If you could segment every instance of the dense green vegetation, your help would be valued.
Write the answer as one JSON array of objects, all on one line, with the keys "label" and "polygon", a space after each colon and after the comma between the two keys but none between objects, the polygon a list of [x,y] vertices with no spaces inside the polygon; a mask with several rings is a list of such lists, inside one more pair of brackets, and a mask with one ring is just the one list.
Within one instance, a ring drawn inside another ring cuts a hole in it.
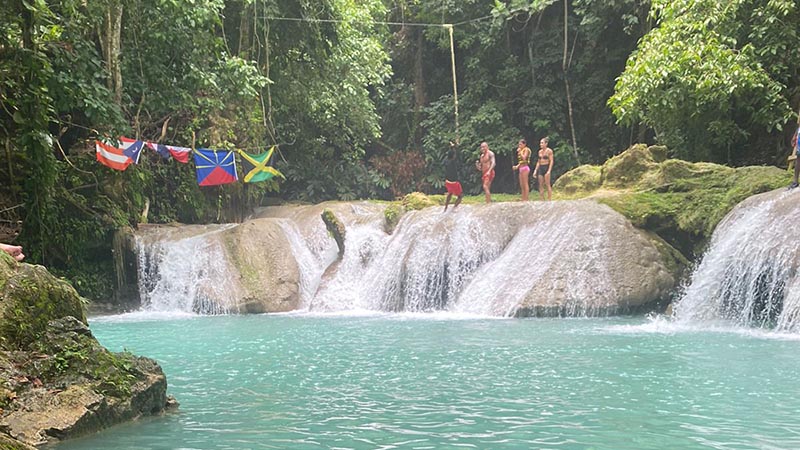
[{"label": "dense green vegetation", "polygon": [[[497,191],[516,192],[516,181],[510,169],[517,139],[526,137],[535,151],[538,138],[548,135],[555,153],[555,176],[584,163],[599,164],[636,142],[667,144],[673,157],[732,165],[775,164],[785,157],[798,97],[799,8],[792,0],[676,1],[654,0],[510,0],[490,2],[475,0],[206,0],[80,1],[13,0],[0,4],[0,224],[0,240],[24,244],[29,261],[45,264],[91,298],[110,298],[114,285],[111,241],[115,228],[140,222],[189,222],[236,221],[269,197],[308,201],[366,198],[392,199],[412,191],[439,192],[442,186],[441,160],[449,139],[458,139],[466,169],[470,167],[481,141],[486,140],[498,155]],[[199,188],[192,164],[182,165],[149,152],[125,172],[116,172],[94,162],[93,139],[121,135],[189,147],[261,150],[278,143],[276,164],[288,180]],[[449,31],[453,33],[458,110],[456,117]],[[467,191],[477,193],[477,172],[465,170]]]}]

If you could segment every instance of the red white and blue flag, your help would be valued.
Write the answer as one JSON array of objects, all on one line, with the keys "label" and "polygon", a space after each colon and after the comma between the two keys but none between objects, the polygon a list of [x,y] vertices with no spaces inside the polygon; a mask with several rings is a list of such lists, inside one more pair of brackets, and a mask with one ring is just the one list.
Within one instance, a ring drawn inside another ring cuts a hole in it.
[{"label": "red white and blue flag", "polygon": [[119,138],[119,147],[96,140],[96,159],[101,163],[113,169],[123,171],[132,163],[138,164],[139,158],[144,145],[144,141],[139,141],[123,137]]},{"label": "red white and blue flag", "polygon": [[197,179],[199,186],[208,186],[232,183],[238,180],[234,155],[234,151],[212,150],[199,148],[195,151],[194,156]]},{"label": "red white and blue flag", "polygon": [[191,152],[190,148],[159,144],[151,142],[147,142],[147,146],[161,155],[164,159],[168,159],[171,156],[180,163],[188,163]]}]

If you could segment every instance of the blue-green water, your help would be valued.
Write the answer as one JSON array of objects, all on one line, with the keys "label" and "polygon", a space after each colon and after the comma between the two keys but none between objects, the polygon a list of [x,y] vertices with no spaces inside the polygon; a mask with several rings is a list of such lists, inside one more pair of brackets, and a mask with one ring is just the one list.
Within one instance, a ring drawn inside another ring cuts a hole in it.
[{"label": "blue-green water", "polygon": [[178,412],[115,427],[95,435],[63,443],[57,449],[264,449],[268,448],[347,449],[553,448],[572,449],[800,448],[800,337],[681,328],[664,321],[651,322],[645,318],[500,320],[413,316],[320,317],[283,315],[198,317],[161,320],[96,319],[90,326],[100,341],[112,350],[127,350],[158,359],[167,375],[170,392],[182,403]]}]

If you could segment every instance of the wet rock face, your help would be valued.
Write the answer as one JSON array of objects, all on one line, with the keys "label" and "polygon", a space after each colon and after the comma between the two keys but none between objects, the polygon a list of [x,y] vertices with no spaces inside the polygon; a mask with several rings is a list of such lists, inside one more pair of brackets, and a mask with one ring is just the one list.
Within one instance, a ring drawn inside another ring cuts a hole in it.
[{"label": "wet rock face", "polygon": [[[659,249],[647,235],[632,226],[628,220],[608,207],[590,200],[522,204],[486,205],[470,214],[477,222],[474,227],[482,230],[481,241],[487,243],[497,243],[497,250],[491,258],[469,275],[452,274],[454,266],[449,266],[448,277],[471,278],[460,291],[451,309],[462,312],[506,316],[592,316],[629,313],[655,309],[667,298],[679,279],[675,272],[682,265],[672,260],[672,255]],[[497,217],[503,217],[502,226],[498,225]]]},{"label": "wet rock face", "polygon": [[239,313],[254,313],[287,312],[298,308],[300,300],[300,270],[296,261],[292,254],[292,249],[284,231],[276,219],[254,219],[223,232],[221,238],[225,244],[228,259],[234,267],[234,274],[238,274],[239,293],[235,301]]},{"label": "wet rock face", "polygon": [[165,375],[155,361],[127,353],[112,353],[99,344],[87,326],[80,298],[71,286],[49,274],[44,267],[17,263],[1,253],[0,258],[0,448],[30,448],[26,445],[37,445],[90,433],[120,422],[163,411],[167,403]]}]

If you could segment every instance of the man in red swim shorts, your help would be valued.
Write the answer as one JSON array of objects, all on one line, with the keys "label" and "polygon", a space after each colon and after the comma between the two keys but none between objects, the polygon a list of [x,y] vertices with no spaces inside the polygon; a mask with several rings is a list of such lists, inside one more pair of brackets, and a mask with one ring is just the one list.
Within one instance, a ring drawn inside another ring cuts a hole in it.
[{"label": "man in red swim shorts", "polygon": [[491,192],[490,190],[492,182],[495,176],[495,155],[489,148],[487,142],[482,142],[480,146],[480,156],[478,161],[476,161],[476,167],[482,174],[482,185],[485,195],[485,199],[486,203],[491,203]]},{"label": "man in red swim shorts", "polygon": [[454,194],[457,198],[454,205],[454,208],[460,204],[463,196],[463,192],[459,176],[459,163],[455,143],[451,141],[449,150],[447,156],[443,162],[445,169],[445,186],[447,191],[446,202],[444,210],[447,211],[451,198]]}]

